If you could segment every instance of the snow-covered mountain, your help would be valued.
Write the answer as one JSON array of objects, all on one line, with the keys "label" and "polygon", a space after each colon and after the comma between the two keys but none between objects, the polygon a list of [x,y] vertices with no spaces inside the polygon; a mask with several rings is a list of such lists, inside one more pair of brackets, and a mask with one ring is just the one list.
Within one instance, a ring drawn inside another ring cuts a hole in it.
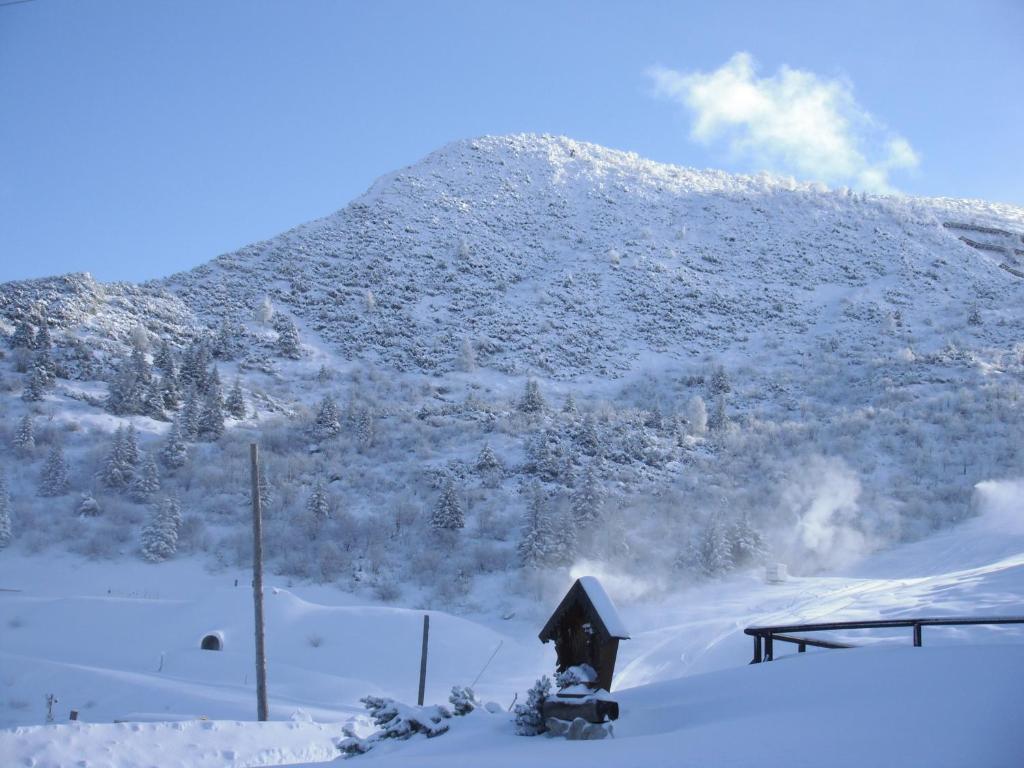
[{"label": "snow-covered mountain", "polygon": [[267,295],[341,355],[404,371],[444,372],[456,368],[465,339],[473,345],[479,365],[506,372],[567,379],[585,374],[613,377],[661,359],[686,362],[707,354],[738,362],[767,346],[783,349],[780,357],[798,367],[824,342],[861,355],[890,355],[904,333],[942,339],[976,307],[989,322],[979,340],[986,347],[1017,339],[1002,331],[1018,322],[1024,267],[1024,210],[982,202],[872,197],[779,179],[693,171],[558,137],[522,135],[456,142],[408,168],[378,180],[368,192],[335,214],[223,256],[199,268],[140,286],[99,285],[83,275],[3,285],[0,308],[12,322],[31,300],[48,302],[52,322],[122,337],[141,320],[156,335],[177,335],[228,318],[247,318]]},{"label": "snow-covered mountain", "polygon": [[[145,455],[165,451],[171,419],[195,422],[235,382],[234,412],[222,427],[193,429],[154,482],[185,507],[181,551],[206,551],[219,563],[245,561],[245,442],[263,441],[270,487],[271,560],[287,574],[367,585],[390,597],[424,578],[446,604],[472,593],[471,582],[516,571],[523,557],[520,528],[562,531],[587,520],[591,541],[552,543],[543,557],[564,567],[583,557],[624,568],[728,570],[744,557],[748,527],[778,556],[807,572],[898,539],[916,538],[966,516],[975,482],[1018,474],[1024,466],[1024,418],[1019,407],[1024,379],[1024,209],[977,201],[875,197],[780,179],[688,170],[560,137],[520,135],[457,142],[378,182],[341,211],[180,274],[141,285],[99,284],[85,273],[0,285],[0,316],[13,348],[3,363],[3,449],[10,452],[14,539],[33,549],[59,541],[93,556],[134,556],[154,491],[125,489],[142,466],[127,466],[109,441],[116,427],[134,423]],[[439,502],[466,517],[454,558],[424,553],[422,539]],[[58,503],[37,499],[37,477],[50,473],[55,446],[68,450],[69,476],[38,491],[72,497]],[[35,377],[39,354],[25,340],[45,326],[52,340],[52,366]],[[520,394],[528,377],[547,400],[525,407]],[[78,493],[107,512],[76,519]],[[18,437],[28,421],[41,431],[33,451]],[[341,402],[343,414],[328,409],[326,431],[316,424],[327,400]],[[283,352],[282,339],[295,328],[299,340]],[[155,394],[173,378],[176,390]]]}]

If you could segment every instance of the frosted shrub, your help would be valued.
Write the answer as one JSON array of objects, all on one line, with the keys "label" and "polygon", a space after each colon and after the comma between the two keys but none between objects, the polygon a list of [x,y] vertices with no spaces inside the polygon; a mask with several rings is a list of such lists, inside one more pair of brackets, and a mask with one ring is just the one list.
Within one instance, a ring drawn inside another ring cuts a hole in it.
[{"label": "frosted shrub", "polygon": [[551,680],[546,676],[542,676],[528,692],[526,701],[521,704],[517,704],[514,710],[516,731],[519,735],[532,736],[543,734],[546,730],[542,709],[544,704],[551,692]]}]

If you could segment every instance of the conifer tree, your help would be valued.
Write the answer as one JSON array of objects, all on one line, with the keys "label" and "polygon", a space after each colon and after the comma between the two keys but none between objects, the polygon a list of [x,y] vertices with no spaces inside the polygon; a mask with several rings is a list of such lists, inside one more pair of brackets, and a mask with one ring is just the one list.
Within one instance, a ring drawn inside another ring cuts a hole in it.
[{"label": "conifer tree", "polygon": [[173,352],[169,343],[166,339],[162,339],[159,347],[154,357],[154,365],[162,371],[165,376],[169,372],[173,369],[176,369]]},{"label": "conifer tree", "polygon": [[185,398],[183,407],[179,414],[181,433],[182,437],[187,441],[191,442],[198,439],[200,430],[200,421],[201,405],[198,392],[194,388],[189,390]]},{"label": "conifer tree", "polygon": [[181,414],[172,423],[160,452],[161,462],[170,469],[176,469],[184,466],[188,459],[188,447],[182,432],[181,421]]},{"label": "conifer tree", "polygon": [[437,529],[454,530],[463,528],[465,523],[463,510],[459,500],[453,478],[448,478],[436,505],[431,520],[432,526]]},{"label": "conifer tree", "polygon": [[30,350],[35,348],[35,330],[28,321],[27,317],[22,317],[15,325],[14,331],[9,340],[10,348],[17,349]]},{"label": "conifer tree", "polygon": [[140,462],[140,451],[138,443],[138,434],[134,424],[130,423],[123,433],[122,448],[124,459],[133,474]]},{"label": "conifer tree", "polygon": [[[38,370],[38,374],[44,387],[52,387],[56,379],[56,366],[52,358],[49,345],[36,352],[33,363],[33,367]],[[50,337],[46,336],[47,344]]]},{"label": "conifer tree", "polygon": [[363,408],[358,419],[356,430],[359,447],[361,451],[365,451],[372,447],[376,436],[373,415],[369,408]]},{"label": "conifer tree", "polygon": [[313,490],[307,500],[306,509],[309,516],[312,530],[314,535],[321,529],[323,525],[330,517],[330,511],[329,498],[321,480],[318,478]]},{"label": "conifer tree", "polygon": [[581,424],[577,438],[580,449],[585,455],[593,457],[601,456],[603,452],[600,437],[598,432],[596,420],[592,414],[588,413]]},{"label": "conifer tree", "polygon": [[134,474],[130,487],[130,493],[133,500],[139,503],[149,501],[153,495],[160,490],[160,482],[158,468],[152,455],[147,454],[140,462],[139,468]]},{"label": "conifer tree", "polygon": [[602,515],[605,496],[605,490],[598,472],[597,461],[591,461],[585,469],[582,480],[577,484],[571,499],[572,518],[577,528],[581,530],[592,530],[593,526],[599,521]]},{"label": "conifer tree", "polygon": [[723,365],[717,365],[712,374],[709,383],[709,394],[713,397],[731,392],[731,383]]},{"label": "conifer tree", "polygon": [[143,557],[150,562],[160,562],[168,559],[176,553],[181,522],[181,514],[177,502],[171,498],[164,498],[161,503],[154,508],[141,536],[141,549]]},{"label": "conifer tree", "polygon": [[725,403],[725,396],[721,394],[716,397],[714,410],[708,420],[708,428],[713,431],[721,431],[726,429],[729,423]]},{"label": "conifer tree", "polygon": [[117,490],[122,490],[130,485],[134,472],[134,468],[130,458],[130,453],[126,445],[127,434],[123,426],[119,426],[114,435],[106,458],[100,474],[100,478],[105,486]]},{"label": "conifer tree", "polygon": [[178,377],[178,372],[172,357],[168,362],[161,379],[159,388],[160,396],[164,409],[172,411],[177,409],[181,403],[181,395]]},{"label": "conifer tree", "polygon": [[26,413],[23,416],[13,437],[13,447],[16,454],[22,457],[26,457],[32,454],[35,448],[35,444],[33,422],[31,414]]},{"label": "conifer tree", "polygon": [[199,437],[207,441],[216,441],[224,434],[224,416],[220,394],[217,388],[211,386],[204,399],[199,416],[198,427]]},{"label": "conifer tree", "polygon": [[322,440],[337,436],[341,431],[341,417],[336,401],[329,395],[325,395],[320,403],[314,425],[313,433],[316,438]]},{"label": "conifer tree", "polygon": [[49,453],[41,473],[39,487],[39,496],[52,497],[62,495],[68,491],[68,469],[60,443],[55,443]]},{"label": "conifer tree", "polygon": [[733,567],[731,542],[729,541],[728,530],[720,512],[714,512],[710,517],[702,529],[698,545],[698,564],[701,571],[705,576],[715,576],[726,572]]},{"label": "conifer tree", "polygon": [[537,413],[541,412],[546,408],[546,404],[540,390],[539,383],[533,378],[527,380],[523,397],[520,404],[520,410],[526,413]]},{"label": "conifer tree", "polygon": [[489,443],[485,443],[477,458],[475,466],[478,472],[483,473],[500,472],[503,468],[501,462],[491,447]]},{"label": "conifer tree", "polygon": [[301,346],[297,327],[291,317],[279,314],[275,316],[274,321],[275,330],[278,332],[277,346],[279,354],[286,358],[297,359],[301,358]]},{"label": "conifer tree", "polygon": [[101,509],[99,504],[90,492],[83,492],[77,509],[79,516],[86,517],[96,517],[100,515]]},{"label": "conifer tree", "polygon": [[0,549],[5,548],[10,542],[12,538],[12,529],[10,515],[10,500],[7,485],[6,478],[2,470],[0,470]]},{"label": "conifer tree", "polygon": [[240,420],[245,418],[246,412],[244,396],[242,390],[239,377],[236,376],[232,387],[225,402],[225,409],[229,415],[236,419]]},{"label": "conifer tree", "polygon": [[52,341],[48,325],[48,320],[45,315],[39,318],[33,347],[32,348],[40,352],[50,353],[52,347]]},{"label": "conifer tree", "polygon": [[546,507],[546,501],[543,490],[538,482],[534,481],[530,488],[526,519],[521,540],[518,546],[518,552],[522,565],[527,568],[539,568],[552,564],[558,559],[559,549],[556,531]]},{"label": "conifer tree", "polygon": [[748,514],[745,510],[740,518],[732,525],[729,531],[729,538],[731,546],[731,562],[737,567],[761,564],[767,559],[767,552],[762,535],[753,524]]},{"label": "conifer tree", "polygon": [[575,418],[578,414],[578,409],[575,398],[571,390],[567,395],[563,407],[563,413],[573,418]]},{"label": "conifer tree", "polygon": [[29,371],[25,374],[25,385],[21,397],[25,402],[38,402],[43,400],[45,394],[46,384],[46,375],[38,366],[33,365]]}]

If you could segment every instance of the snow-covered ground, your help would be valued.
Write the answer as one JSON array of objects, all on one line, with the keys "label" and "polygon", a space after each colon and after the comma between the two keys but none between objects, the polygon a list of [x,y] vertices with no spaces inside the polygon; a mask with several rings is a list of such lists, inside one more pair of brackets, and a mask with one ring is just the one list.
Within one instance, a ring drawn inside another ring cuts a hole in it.
[{"label": "snow-covered ground", "polygon": [[[751,624],[905,616],[1024,614],[1024,483],[986,483],[978,489],[980,516],[928,539],[876,554],[839,574],[800,578],[772,586],[750,572],[655,599],[631,600],[635,585],[626,574],[600,574],[633,636],[622,644],[615,689],[623,710],[612,741],[576,742],[514,736],[508,715],[479,712],[455,722],[449,735],[382,746],[354,760],[372,765],[520,765],[581,759],[595,765],[1017,765],[1024,748],[1018,717],[1024,703],[1024,629],[1011,627],[925,628],[923,649],[911,648],[909,630],[848,637],[870,647],[847,651],[780,652],[776,662],[749,667],[751,643],[741,630]],[[287,586],[272,579],[267,594],[271,724],[252,724],[254,704],[251,597],[245,572],[206,573],[194,559],[161,564],[98,564],[70,557],[23,557],[7,552],[0,560],[0,588],[0,607],[0,751],[2,765],[245,766],[323,762],[336,757],[331,741],[350,720],[365,733],[357,698],[371,693],[415,700],[421,611],[355,604],[332,587]],[[506,705],[553,665],[553,649],[536,641],[537,617],[554,606],[523,604],[511,620],[488,614],[460,617],[432,611],[427,701],[442,702],[451,686],[472,683],[496,647],[499,651],[476,684],[480,696]],[[198,649],[203,634],[221,631],[226,647],[218,653]],[[46,693],[56,694],[55,725],[43,725]],[[80,710],[81,723],[65,723],[71,708]]]}]

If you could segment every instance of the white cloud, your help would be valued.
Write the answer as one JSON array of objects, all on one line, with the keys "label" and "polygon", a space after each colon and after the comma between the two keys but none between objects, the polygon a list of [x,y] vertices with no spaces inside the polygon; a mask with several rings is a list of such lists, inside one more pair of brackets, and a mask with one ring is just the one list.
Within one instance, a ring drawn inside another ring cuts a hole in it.
[{"label": "white cloud", "polygon": [[657,95],[676,101],[693,113],[692,139],[707,144],[725,139],[736,158],[752,161],[762,169],[780,172],[831,184],[843,184],[878,192],[891,191],[889,175],[892,170],[914,168],[920,159],[907,140],[887,130],[856,102],[848,82],[782,66],[772,77],[758,77],[752,56],[741,51],[713,72],[684,72],[658,67],[648,71]]}]

